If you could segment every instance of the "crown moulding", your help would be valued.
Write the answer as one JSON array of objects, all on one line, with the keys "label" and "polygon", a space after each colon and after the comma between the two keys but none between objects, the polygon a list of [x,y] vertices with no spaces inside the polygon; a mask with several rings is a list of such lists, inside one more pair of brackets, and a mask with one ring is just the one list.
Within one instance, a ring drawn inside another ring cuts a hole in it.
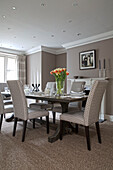
[{"label": "crown moulding", "polygon": [[38,46],[40,47],[36,47],[25,52],[26,55],[35,54],[33,53],[44,51],[42,52],[46,52],[57,55],[60,54],[66,53],[66,49],[62,48],[60,49],[56,49],[43,46]]},{"label": "crown moulding", "polygon": [[83,39],[68,43],[61,45],[65,48],[68,49],[80,46],[85,45],[92,43],[98,42],[104,40],[108,39],[113,38],[113,31],[109,31],[109,32],[99,34],[95,36],[90,37]]},{"label": "crown moulding", "polygon": [[19,55],[24,55],[25,53],[25,51],[11,50],[13,49],[1,48],[0,46],[0,52],[12,54]]}]

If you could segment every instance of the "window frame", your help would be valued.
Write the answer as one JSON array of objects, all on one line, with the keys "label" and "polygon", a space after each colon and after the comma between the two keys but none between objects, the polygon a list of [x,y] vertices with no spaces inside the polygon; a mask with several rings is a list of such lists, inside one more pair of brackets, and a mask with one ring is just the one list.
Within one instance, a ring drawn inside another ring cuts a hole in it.
[{"label": "window frame", "polygon": [[15,67],[16,75],[16,80],[18,78],[17,67],[17,55],[10,54],[0,53],[0,57],[4,57],[4,82],[0,82],[1,83],[6,83],[7,81],[7,77],[8,67],[7,69],[8,65],[8,58],[15,59],[16,69]]}]

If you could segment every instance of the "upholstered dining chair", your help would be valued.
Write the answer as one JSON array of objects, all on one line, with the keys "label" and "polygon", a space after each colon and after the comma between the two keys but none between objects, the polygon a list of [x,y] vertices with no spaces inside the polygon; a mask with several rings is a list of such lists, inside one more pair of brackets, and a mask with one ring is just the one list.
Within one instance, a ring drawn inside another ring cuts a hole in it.
[{"label": "upholstered dining chair", "polygon": [[80,92],[84,91],[85,81],[74,81],[72,84],[71,88],[70,93],[73,92]]},{"label": "upholstered dining chair", "polygon": [[4,102],[3,97],[0,92],[0,130],[1,130],[3,118],[3,114],[4,115],[7,113],[12,113],[13,111],[13,106],[11,100],[9,101],[10,100],[5,100]]},{"label": "upholstered dining chair", "polygon": [[40,110],[38,110],[27,108],[27,103],[24,91],[22,84],[19,80],[10,80],[12,81],[7,81],[12,97],[13,104],[14,108],[14,121],[13,136],[15,136],[16,131],[17,121],[18,119],[23,120],[23,127],[22,142],[24,142],[25,138],[25,137],[27,122],[29,119],[33,119],[33,128],[35,128],[35,118],[46,116],[47,128],[47,133],[49,133],[49,116],[48,111],[39,109]]},{"label": "upholstered dining chair", "polygon": [[[102,98],[106,88],[108,81],[106,80],[98,80],[96,81],[95,81],[92,87],[87,100],[84,112],[83,111],[79,112],[71,112],[65,113],[60,116],[60,138],[62,141],[63,126],[63,122],[65,121],[75,123],[76,125],[80,124],[81,125],[85,126],[85,131],[86,135],[87,145],[88,150],[91,150],[90,139],[89,130],[89,126],[94,123],[95,123],[98,137],[98,142],[101,143],[101,138],[99,124],[99,115],[101,103]],[[78,128],[77,126],[76,127]],[[78,130],[77,131],[78,133]]]},{"label": "upholstered dining chair", "polygon": [[[79,82],[73,82],[70,89],[70,94],[73,93],[79,93],[84,91],[85,82],[83,81]],[[78,102],[73,102],[69,104],[69,109],[67,110],[72,111],[77,110],[81,110],[82,106],[82,102],[80,101]],[[61,104],[55,104],[52,111],[53,111],[54,115],[56,112],[62,113],[62,109],[60,105]]]},{"label": "upholstered dining chair", "polygon": [[[53,106],[53,104],[46,102],[48,101],[45,101],[41,102],[31,103],[29,107],[33,109],[40,109],[38,108],[42,109],[46,109],[45,110],[47,109],[52,110]],[[48,88],[51,92],[51,90],[56,91],[56,82],[47,82],[45,90],[45,92]],[[55,114],[53,111],[53,123],[55,123]]]}]

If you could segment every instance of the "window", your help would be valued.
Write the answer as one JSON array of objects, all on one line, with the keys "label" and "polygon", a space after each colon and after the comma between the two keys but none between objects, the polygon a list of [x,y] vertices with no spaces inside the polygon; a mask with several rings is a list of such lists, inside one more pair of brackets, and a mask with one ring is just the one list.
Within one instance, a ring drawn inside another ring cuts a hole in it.
[{"label": "window", "polygon": [[4,82],[4,57],[0,57],[0,82]]},{"label": "window", "polygon": [[0,82],[2,83],[7,81],[8,80],[12,80],[17,79],[17,56],[10,55],[3,53],[1,54],[0,52]]}]

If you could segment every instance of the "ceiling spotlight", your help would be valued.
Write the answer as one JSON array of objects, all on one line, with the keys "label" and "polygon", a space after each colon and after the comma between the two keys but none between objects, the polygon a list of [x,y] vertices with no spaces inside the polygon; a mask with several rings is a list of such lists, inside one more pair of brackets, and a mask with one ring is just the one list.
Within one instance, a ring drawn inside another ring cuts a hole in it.
[{"label": "ceiling spotlight", "polygon": [[47,5],[45,3],[41,3],[42,8],[43,7]]},{"label": "ceiling spotlight", "polygon": [[71,20],[67,21],[70,23],[73,21]]},{"label": "ceiling spotlight", "polygon": [[79,3],[75,2],[71,5],[75,7],[79,5],[77,4]]},{"label": "ceiling spotlight", "polygon": [[14,10],[16,10],[16,7],[14,6],[11,8]]},{"label": "ceiling spotlight", "polygon": [[77,36],[80,36],[81,34],[82,33],[78,33]]},{"label": "ceiling spotlight", "polygon": [[64,34],[66,31],[67,30],[63,30]]},{"label": "ceiling spotlight", "polygon": [[8,28],[9,31],[11,28]]},{"label": "ceiling spotlight", "polygon": [[6,16],[4,15],[1,17],[6,18]]},{"label": "ceiling spotlight", "polygon": [[51,37],[54,37],[54,35],[51,35]]},{"label": "ceiling spotlight", "polygon": [[33,36],[33,38],[36,38],[36,36]]}]

